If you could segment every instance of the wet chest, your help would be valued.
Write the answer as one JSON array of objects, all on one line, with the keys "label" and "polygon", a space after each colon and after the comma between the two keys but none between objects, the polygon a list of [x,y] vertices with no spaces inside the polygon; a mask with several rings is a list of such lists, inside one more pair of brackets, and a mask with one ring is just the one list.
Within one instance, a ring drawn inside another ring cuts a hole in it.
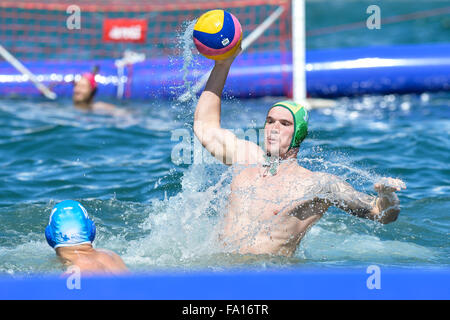
[{"label": "wet chest", "polygon": [[231,202],[235,210],[239,210],[242,213],[249,213],[254,212],[258,214],[273,215],[271,216],[280,214],[285,215],[289,213],[288,208],[304,196],[304,186],[298,183],[297,177],[292,175],[279,175],[262,177],[258,170],[248,170],[235,178],[231,187]]}]

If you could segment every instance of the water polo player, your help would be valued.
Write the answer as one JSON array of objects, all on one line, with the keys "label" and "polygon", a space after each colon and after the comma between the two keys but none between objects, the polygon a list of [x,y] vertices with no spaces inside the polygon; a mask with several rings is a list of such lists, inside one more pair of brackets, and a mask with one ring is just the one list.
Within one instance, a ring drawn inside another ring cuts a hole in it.
[{"label": "water polo player", "polygon": [[81,109],[91,109],[93,104],[93,100],[95,95],[97,91],[97,84],[95,78],[95,73],[84,73],[80,79],[74,83],[73,94],[73,102],[75,106]]},{"label": "water polo player", "polygon": [[54,206],[51,213],[48,225],[45,230],[45,235],[48,243],[55,251],[59,259],[66,267],[73,266],[79,267],[81,272],[86,273],[101,273],[118,274],[128,270],[121,258],[116,253],[101,249],[94,249],[92,245],[96,234],[96,228],[94,222],[89,218],[86,210],[79,202],[71,200],[65,200]]},{"label": "water polo player", "polygon": [[105,114],[116,116],[124,116],[129,114],[125,110],[117,108],[117,107],[111,104],[103,102],[94,102],[94,98],[98,90],[98,86],[95,78],[98,68],[96,67],[93,72],[87,72],[83,74],[79,80],[74,83],[73,94],[72,98],[75,108],[86,111],[91,111],[96,113]]},{"label": "water polo player", "polygon": [[224,60],[217,60],[204,90],[199,98],[194,117],[194,131],[203,146],[215,157],[227,165],[235,165],[235,174],[231,183],[231,193],[219,238],[227,250],[232,252],[258,254],[271,254],[291,256],[309,228],[322,217],[329,207],[334,206],[356,216],[381,222],[385,224],[395,221],[400,211],[399,200],[395,192],[407,187],[400,179],[386,178],[374,184],[377,197],[356,191],[351,185],[334,175],[321,172],[313,172],[300,166],[296,160],[302,140],[307,136],[308,124],[308,113],[305,108],[291,101],[284,101],[274,104],[268,112],[264,129],[264,149],[250,141],[238,139],[231,131],[221,128],[221,95],[232,63],[240,49],[233,56]]}]

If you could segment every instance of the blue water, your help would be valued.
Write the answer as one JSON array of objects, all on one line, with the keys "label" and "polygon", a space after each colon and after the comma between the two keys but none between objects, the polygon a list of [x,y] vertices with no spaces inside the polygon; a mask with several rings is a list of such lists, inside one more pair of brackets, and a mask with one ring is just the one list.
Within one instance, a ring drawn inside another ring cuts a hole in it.
[{"label": "blue water", "polygon": [[[181,106],[169,101],[138,102],[122,105],[133,114],[125,119],[83,113],[72,108],[68,100],[55,103],[20,100],[0,100],[0,274],[16,274],[42,272],[59,272],[61,268],[52,249],[46,243],[43,232],[52,206],[63,199],[78,199],[87,208],[97,225],[98,231],[95,246],[109,249],[119,253],[131,270],[204,268],[216,270],[238,265],[264,268],[289,266],[302,267],[366,266],[372,264],[395,266],[444,266],[450,263],[449,237],[450,189],[449,143],[450,125],[450,93],[430,94],[339,99],[337,108],[311,110],[309,137],[304,142],[298,158],[300,164],[310,169],[334,173],[344,178],[358,190],[373,194],[372,185],[381,176],[391,176],[405,180],[408,188],[400,193],[401,213],[396,222],[384,225],[354,217],[333,208],[307,233],[293,258],[261,257],[227,257],[214,246],[215,227],[225,211],[231,175],[226,167],[216,162],[208,164],[181,164],[172,160],[172,155],[181,141],[177,131],[193,137],[191,129],[193,106]],[[223,127],[235,129],[261,128],[267,109],[275,100],[267,98],[256,100],[226,100],[223,106]]]},{"label": "blue water", "polygon": [[[304,267],[366,267],[370,264],[409,267],[441,267],[450,265],[449,231],[450,227],[450,93],[425,93],[420,95],[393,95],[338,99],[336,108],[312,110],[310,114],[310,134],[303,144],[298,157],[299,164],[309,169],[337,174],[361,191],[374,194],[373,183],[383,176],[400,177],[407,185],[407,189],[399,193],[401,212],[397,221],[385,226],[355,217],[333,208],[306,234],[293,258],[224,255],[214,243],[216,228],[225,211],[231,176],[228,168],[206,157],[208,164],[191,163],[180,163],[173,157],[181,142],[180,133],[190,139],[194,105],[163,101],[127,102],[119,106],[130,111],[131,115],[123,119],[84,113],[74,109],[68,99],[53,103],[37,100],[0,100],[0,275],[11,275],[61,271],[62,267],[44,238],[44,231],[52,206],[61,200],[72,199],[80,201],[88,210],[97,226],[95,247],[110,249],[120,254],[130,269],[135,270],[205,268],[215,270],[238,266],[263,268]],[[383,24],[380,30],[357,29],[307,38],[308,49],[339,47],[391,45],[407,43],[448,42],[450,24],[448,14],[394,24]],[[307,6],[307,30],[366,20],[365,10],[372,1],[308,1]],[[278,99],[267,98],[255,100],[224,100],[222,118],[224,127],[243,130],[262,128],[268,107]],[[386,17],[448,6],[446,1],[379,1],[382,17]]]}]

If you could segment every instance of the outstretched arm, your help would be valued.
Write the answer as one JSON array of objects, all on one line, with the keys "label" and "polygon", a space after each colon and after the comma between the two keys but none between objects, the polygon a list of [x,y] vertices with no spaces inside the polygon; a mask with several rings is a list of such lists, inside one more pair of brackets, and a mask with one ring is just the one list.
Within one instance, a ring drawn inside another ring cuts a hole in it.
[{"label": "outstretched arm", "polygon": [[374,189],[379,193],[377,197],[373,196],[357,191],[349,184],[336,176],[326,174],[326,180],[327,186],[326,199],[329,204],[337,207],[349,213],[359,217],[381,222],[381,223],[386,224],[396,220],[400,211],[399,200],[395,192],[400,190],[406,187],[402,180],[390,178],[384,178],[374,185]]},{"label": "outstretched arm", "polygon": [[223,89],[232,63],[239,53],[238,49],[236,54],[230,58],[216,62],[204,90],[199,99],[194,116],[194,131],[197,137],[204,147],[216,158],[225,164],[230,165],[238,162],[244,164],[258,162],[259,157],[262,157],[263,151],[256,144],[249,141],[239,139],[231,131],[221,128],[220,120],[221,108],[221,98]]}]

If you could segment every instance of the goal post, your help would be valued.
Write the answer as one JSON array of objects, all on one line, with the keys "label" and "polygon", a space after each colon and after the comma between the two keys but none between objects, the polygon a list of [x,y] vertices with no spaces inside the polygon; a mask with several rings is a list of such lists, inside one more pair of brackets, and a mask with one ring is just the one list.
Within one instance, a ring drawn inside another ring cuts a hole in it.
[{"label": "goal post", "polygon": [[306,73],[305,54],[306,50],[305,39],[305,0],[292,0],[292,58],[293,92],[293,101],[302,101],[306,99]]}]

